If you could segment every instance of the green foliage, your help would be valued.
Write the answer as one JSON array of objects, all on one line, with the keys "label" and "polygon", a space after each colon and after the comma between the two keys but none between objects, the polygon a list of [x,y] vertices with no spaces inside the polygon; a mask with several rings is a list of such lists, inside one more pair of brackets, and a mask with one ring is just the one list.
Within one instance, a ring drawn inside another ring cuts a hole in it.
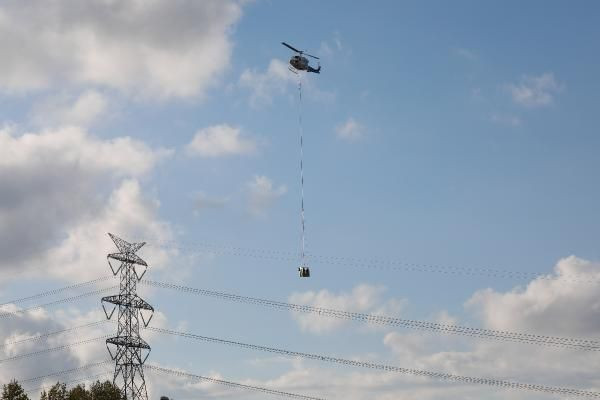
[{"label": "green foliage", "polygon": [[120,389],[115,385],[111,382],[107,380],[108,381],[102,382],[98,381],[93,384],[90,389],[91,396],[91,400],[126,400],[124,396],[122,396]]},{"label": "green foliage", "polygon": [[[67,391],[66,384],[58,382],[47,391],[45,389],[40,395],[40,400],[127,400],[122,395],[120,389],[109,380],[103,382],[97,381],[91,385],[90,389],[86,389],[84,385],[78,385]],[[13,381],[8,384],[3,385],[1,400],[30,400],[20,385],[17,381]]]},{"label": "green foliage", "polygon": [[92,396],[90,392],[86,390],[84,385],[77,385],[69,390],[67,398],[67,400],[92,400]]},{"label": "green foliage", "polygon": [[67,395],[66,384],[57,382],[56,384],[51,387],[47,394],[47,400],[67,400]]},{"label": "green foliage", "polygon": [[1,400],[29,400],[29,397],[25,393],[23,389],[19,383],[15,379],[8,384],[3,385],[2,395]]}]

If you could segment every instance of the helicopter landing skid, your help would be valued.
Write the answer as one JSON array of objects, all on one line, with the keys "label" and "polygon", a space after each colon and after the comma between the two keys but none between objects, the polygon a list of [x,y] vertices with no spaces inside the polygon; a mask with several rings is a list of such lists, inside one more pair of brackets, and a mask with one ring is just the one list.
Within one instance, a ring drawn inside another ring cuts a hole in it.
[{"label": "helicopter landing skid", "polygon": [[292,72],[296,74],[298,74],[297,70],[293,67],[292,66],[288,66],[288,69]]}]

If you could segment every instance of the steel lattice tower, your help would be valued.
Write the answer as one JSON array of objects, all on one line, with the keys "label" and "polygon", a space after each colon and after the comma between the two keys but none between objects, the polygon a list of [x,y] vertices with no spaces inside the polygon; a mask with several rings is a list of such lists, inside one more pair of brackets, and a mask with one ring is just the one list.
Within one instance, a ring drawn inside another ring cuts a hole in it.
[{"label": "steel lattice tower", "polygon": [[[118,295],[107,296],[102,298],[102,306],[108,320],[110,319],[118,307],[118,327],[117,336],[107,339],[106,343],[110,356],[115,362],[115,369],[113,381],[116,385],[120,375],[122,379],[121,391],[127,400],[148,399],[143,370],[143,365],[149,355],[151,348],[140,336],[140,319],[144,326],[147,327],[154,313],[153,307],[136,294],[136,286],[146,272],[147,268],[147,263],[135,254],[145,243],[129,243],[110,233],[108,233],[120,252],[108,254],[107,258],[110,268],[115,276],[120,273],[120,289]],[[109,314],[104,303],[115,305]],[[120,262],[119,268],[115,269],[111,260]],[[143,267],[143,272],[139,274],[137,268]],[[146,320],[145,311],[149,314]]]}]

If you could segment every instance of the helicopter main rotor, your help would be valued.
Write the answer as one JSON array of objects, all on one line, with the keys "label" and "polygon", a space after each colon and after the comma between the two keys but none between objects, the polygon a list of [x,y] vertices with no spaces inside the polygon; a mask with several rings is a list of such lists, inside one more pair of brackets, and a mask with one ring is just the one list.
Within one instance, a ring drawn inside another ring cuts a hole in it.
[{"label": "helicopter main rotor", "polygon": [[285,42],[281,42],[282,44],[283,45],[287,47],[293,51],[301,55],[305,55],[311,57],[315,59],[319,59],[319,57],[314,56],[303,51],[297,49],[293,47]]}]

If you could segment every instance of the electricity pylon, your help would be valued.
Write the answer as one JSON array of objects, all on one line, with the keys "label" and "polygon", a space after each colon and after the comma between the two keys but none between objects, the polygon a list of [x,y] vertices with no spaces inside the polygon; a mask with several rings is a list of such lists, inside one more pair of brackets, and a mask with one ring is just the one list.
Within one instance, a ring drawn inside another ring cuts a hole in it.
[{"label": "electricity pylon", "polygon": [[[117,336],[107,339],[106,344],[109,353],[115,364],[113,383],[117,384],[118,378],[122,376],[121,392],[127,400],[147,400],[147,393],[143,370],[143,365],[149,355],[151,348],[140,336],[140,318],[145,328],[149,324],[154,312],[153,307],[136,294],[136,285],[146,273],[147,263],[135,254],[145,243],[129,243],[110,233],[108,233],[120,252],[108,254],[107,259],[112,272],[115,276],[120,273],[120,290],[118,295],[107,296],[102,298],[102,306],[108,320],[110,319],[118,307],[118,327]],[[112,311],[108,313],[104,303],[114,304]],[[119,268],[115,269],[111,260],[120,262]],[[139,274],[136,267],[144,267],[143,273]],[[144,312],[150,313],[146,318]]]}]

